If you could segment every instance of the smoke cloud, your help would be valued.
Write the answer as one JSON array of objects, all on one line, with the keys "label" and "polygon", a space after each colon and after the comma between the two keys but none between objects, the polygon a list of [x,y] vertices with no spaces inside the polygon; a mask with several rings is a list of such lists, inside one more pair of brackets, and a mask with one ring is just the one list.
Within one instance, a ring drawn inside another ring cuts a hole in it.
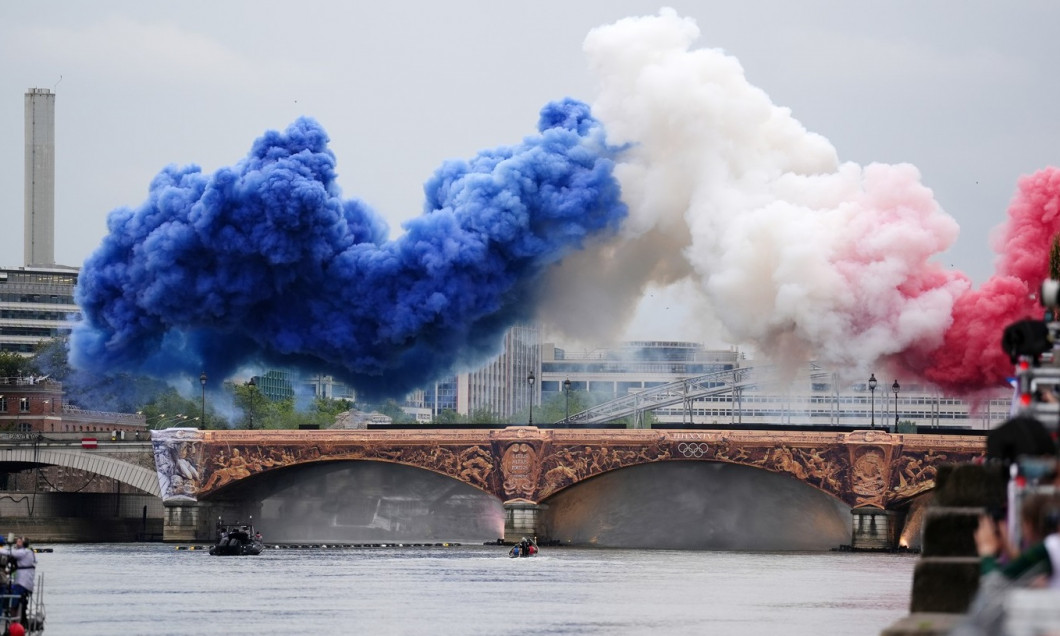
[{"label": "smoke cloud", "polygon": [[148,200],[137,209],[116,209],[108,219],[109,236],[83,266],[76,295],[85,317],[71,335],[71,361],[76,367],[107,372],[130,370],[161,377],[208,375],[223,378],[249,362],[334,373],[370,396],[402,396],[462,364],[471,364],[499,351],[503,332],[515,322],[531,319],[545,270],[595,236],[614,233],[626,213],[602,130],[584,103],[565,99],[542,109],[538,133],[519,144],[487,151],[468,161],[447,161],[426,184],[425,214],[407,223],[403,237],[388,241],[386,223],[362,202],[341,198],[327,135],[319,123],[304,117],[282,132],[271,131],[256,141],[246,160],[206,176],[196,166],[167,168],[152,182]]},{"label": "smoke cloud", "polygon": [[[1017,192],[1009,208],[1007,222],[998,228],[993,237],[997,273],[978,289],[963,294],[954,305],[952,327],[946,332],[944,345],[929,355],[914,351],[907,357],[912,367],[924,369],[925,378],[954,393],[971,393],[984,387],[1002,385],[1013,372],[1012,365],[1000,346],[1000,337],[1005,326],[1022,318],[1042,318],[1043,312],[1036,297],[1043,281],[1048,278],[1049,256],[1053,240],[1060,232],[1060,169],[1048,168],[1020,179]],[[929,361],[921,367],[917,364],[922,358]]]},{"label": "smoke cloud", "polygon": [[583,46],[599,87],[592,108],[569,99],[544,108],[536,137],[442,166],[425,186],[425,214],[405,224],[406,235],[389,241],[386,225],[362,201],[341,199],[325,131],[309,118],[258,139],[246,160],[207,176],[197,168],[168,168],[156,178],[144,205],[111,213],[108,237],[83,268],[77,297],[86,318],[71,337],[71,361],[80,368],[194,376],[202,369],[221,378],[248,361],[334,373],[367,394],[398,396],[498,351],[504,330],[519,321],[545,318],[559,337],[602,344],[620,338],[643,297],[654,290],[681,289],[701,331],[692,337],[752,347],[762,356],[793,366],[814,359],[849,379],[884,370],[929,381],[952,393],[967,394],[1002,384],[1012,369],[999,344],[1004,325],[1041,312],[1031,296],[1047,273],[1049,243],[1060,228],[1060,171],[1050,168],[1021,181],[1006,224],[996,234],[998,274],[977,290],[964,275],[935,262],[958,239],[958,223],[941,208],[913,165],[843,163],[832,145],[747,81],[739,61],[717,49],[695,48],[700,31],[694,22],[664,8],[658,15],[625,19],[590,31]]},{"label": "smoke cloud", "polygon": [[[829,141],[803,128],[788,109],[774,105],[763,91],[749,84],[738,61],[717,49],[692,48],[700,33],[694,22],[666,9],[655,16],[625,19],[591,31],[583,45],[601,86],[592,111],[606,126],[610,141],[627,146],[615,169],[630,211],[621,233],[602,246],[568,258],[550,273],[549,315],[561,332],[577,339],[618,335],[648,290],[681,284],[685,301],[710,310],[694,317],[709,329],[721,324],[730,343],[751,347],[774,362],[792,365],[815,359],[846,377],[863,378],[882,367],[932,381],[950,392],[969,393],[1003,383],[1012,368],[999,346],[1003,326],[1034,311],[1028,296],[1045,275],[1050,237],[1057,232],[1057,178],[1052,170],[1025,180],[1000,244],[999,276],[976,291],[963,273],[945,270],[933,260],[957,240],[957,221],[941,209],[914,166],[841,162]],[[603,313],[614,318],[607,326],[586,319]],[[718,339],[718,332],[700,333],[702,339]]]}]

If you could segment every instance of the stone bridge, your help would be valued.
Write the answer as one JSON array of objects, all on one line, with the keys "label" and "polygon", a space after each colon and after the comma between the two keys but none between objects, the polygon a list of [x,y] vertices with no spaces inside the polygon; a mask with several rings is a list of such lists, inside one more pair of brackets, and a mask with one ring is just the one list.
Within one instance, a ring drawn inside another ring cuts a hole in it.
[{"label": "stone bridge", "polygon": [[398,430],[254,431],[171,429],[151,432],[161,495],[167,507],[166,540],[209,539],[211,515],[203,504],[224,499],[226,490],[256,476],[307,463],[345,461],[390,462],[424,469],[467,484],[499,499],[506,509],[505,537],[542,533],[538,523],[539,506],[557,493],[604,473],[638,465],[662,462],[720,462],[751,467],[798,480],[850,506],[855,511],[853,541],[857,548],[860,524],[864,525],[862,546],[893,547],[897,538],[894,515],[907,508],[912,499],[933,487],[938,464],[970,462],[985,455],[984,436],[898,434],[869,430],[851,432],[619,429],[541,429],[523,426],[500,429],[402,429]]},{"label": "stone bridge", "polygon": [[0,440],[0,462],[18,471],[19,467],[52,466],[67,467],[110,478],[150,495],[161,496],[157,472],[150,445],[146,442],[101,442],[87,451],[79,436],[63,435],[44,436],[38,433],[6,433]]}]

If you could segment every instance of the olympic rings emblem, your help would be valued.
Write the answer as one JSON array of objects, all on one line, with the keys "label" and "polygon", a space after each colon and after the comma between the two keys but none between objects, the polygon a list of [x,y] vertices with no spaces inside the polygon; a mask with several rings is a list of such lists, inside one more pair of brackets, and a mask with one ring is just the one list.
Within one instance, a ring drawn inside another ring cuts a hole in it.
[{"label": "olympic rings emblem", "polygon": [[707,454],[708,450],[708,445],[705,443],[691,443],[683,442],[678,445],[678,452],[683,456],[687,458],[700,458]]}]

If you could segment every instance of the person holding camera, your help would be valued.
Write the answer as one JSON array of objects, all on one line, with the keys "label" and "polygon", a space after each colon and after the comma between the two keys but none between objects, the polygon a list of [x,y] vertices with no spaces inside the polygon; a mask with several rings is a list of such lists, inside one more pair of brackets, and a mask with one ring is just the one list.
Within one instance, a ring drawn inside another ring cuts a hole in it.
[{"label": "person holding camera", "polygon": [[35,569],[37,561],[35,551],[30,548],[29,541],[26,537],[17,537],[14,546],[0,547],[0,556],[7,556],[15,565],[11,594],[18,598],[17,607],[11,608],[11,617],[25,626],[27,622],[26,617],[29,597],[33,592],[36,575]]},{"label": "person holding camera", "polygon": [[1022,550],[1010,544],[1003,529],[989,515],[983,515],[974,536],[981,563],[981,574],[985,576],[997,571],[1011,582],[1022,582],[1031,587],[1060,587],[1060,533],[1060,499],[1052,495],[1031,495],[1022,503],[1021,528],[1026,548]]}]

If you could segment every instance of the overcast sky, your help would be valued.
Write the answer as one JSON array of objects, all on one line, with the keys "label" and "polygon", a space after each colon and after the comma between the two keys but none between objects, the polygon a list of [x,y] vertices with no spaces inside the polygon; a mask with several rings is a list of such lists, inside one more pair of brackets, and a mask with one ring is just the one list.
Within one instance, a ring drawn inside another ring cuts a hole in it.
[{"label": "overcast sky", "polygon": [[[568,96],[593,104],[596,89],[581,46],[590,29],[627,17],[656,14],[663,5],[694,19],[702,33],[698,46],[722,49],[742,62],[747,78],[810,130],[829,139],[844,162],[912,163],[961,230],[957,244],[939,259],[980,283],[994,273],[989,231],[1003,222],[1019,177],[1060,162],[1060,86],[1055,69],[1060,50],[1060,4],[1052,2],[667,2],[401,2],[373,3],[186,0],[178,3],[48,1],[0,4],[0,260],[5,267],[23,264],[24,92],[34,86],[56,92],[56,260],[77,267],[100,244],[111,209],[142,204],[152,178],[167,164],[197,164],[208,172],[240,161],[263,131],[284,128],[300,115],[314,116],[329,133],[345,197],[363,199],[389,220],[393,232],[422,210],[422,184],[445,159],[471,157],[480,149],[515,143],[535,130],[539,109],[549,101]],[[675,339],[683,336],[641,314],[630,337]]]}]

